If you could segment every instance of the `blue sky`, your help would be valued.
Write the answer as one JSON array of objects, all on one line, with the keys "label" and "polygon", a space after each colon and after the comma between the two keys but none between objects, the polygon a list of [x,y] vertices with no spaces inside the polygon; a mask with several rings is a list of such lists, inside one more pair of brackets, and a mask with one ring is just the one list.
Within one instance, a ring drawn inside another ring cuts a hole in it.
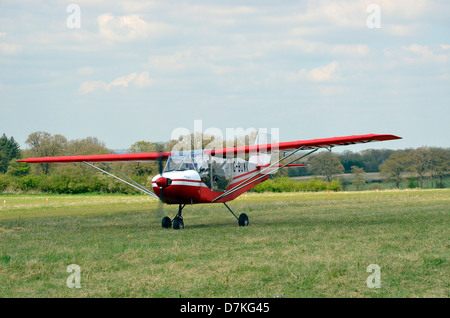
[{"label": "blue sky", "polygon": [[[194,131],[194,120],[202,120],[203,129],[216,127],[225,133],[226,128],[279,128],[280,141],[287,141],[371,133],[387,133],[402,136],[403,140],[347,147],[354,151],[370,148],[402,149],[407,147],[434,146],[449,147],[450,89],[450,1],[411,1],[160,1],[2,1],[0,5],[0,132],[13,137],[24,147],[27,136],[34,131],[45,131],[72,139],[95,136],[112,149],[125,149],[138,140],[164,141],[169,139],[173,130],[180,127]],[[79,28],[69,28],[67,22],[74,12],[66,9],[71,3],[80,7]],[[367,8],[374,3],[379,7],[380,28],[369,28],[366,21],[375,13]]]}]

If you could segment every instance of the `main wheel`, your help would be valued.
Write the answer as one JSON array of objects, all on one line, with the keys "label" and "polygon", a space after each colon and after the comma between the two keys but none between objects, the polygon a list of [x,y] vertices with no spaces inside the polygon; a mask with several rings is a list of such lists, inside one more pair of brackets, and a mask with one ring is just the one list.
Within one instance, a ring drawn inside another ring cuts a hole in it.
[{"label": "main wheel", "polygon": [[172,222],[170,218],[166,216],[162,219],[162,227],[165,228],[170,228],[172,226]]},{"label": "main wheel", "polygon": [[179,229],[183,229],[184,227],[184,223],[182,218],[178,216],[173,220],[173,229],[177,230]]},{"label": "main wheel", "polygon": [[239,226],[248,226],[249,224],[248,216],[244,213],[243,213],[241,214],[240,215],[238,220]]}]

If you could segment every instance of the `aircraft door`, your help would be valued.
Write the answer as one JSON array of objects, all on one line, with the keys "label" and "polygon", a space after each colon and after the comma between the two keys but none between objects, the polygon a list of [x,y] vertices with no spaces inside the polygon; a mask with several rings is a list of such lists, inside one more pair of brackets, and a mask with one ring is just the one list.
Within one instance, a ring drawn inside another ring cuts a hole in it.
[{"label": "aircraft door", "polygon": [[230,183],[232,179],[232,163],[224,159],[219,160],[215,160],[211,161],[211,190],[216,191],[225,191]]}]

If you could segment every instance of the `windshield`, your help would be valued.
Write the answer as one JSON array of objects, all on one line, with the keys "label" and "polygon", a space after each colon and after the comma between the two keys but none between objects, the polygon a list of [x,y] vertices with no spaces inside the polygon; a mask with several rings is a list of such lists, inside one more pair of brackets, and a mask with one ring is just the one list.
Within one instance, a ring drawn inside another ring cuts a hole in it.
[{"label": "windshield", "polygon": [[185,155],[174,155],[170,156],[167,162],[165,167],[164,172],[173,171],[193,170],[194,169],[194,165],[191,157],[189,153]]},{"label": "windshield", "polygon": [[172,154],[167,161],[164,172],[174,171],[195,170],[199,172],[201,168],[206,168],[208,163],[208,156],[202,151],[190,151],[188,152],[180,152]]}]

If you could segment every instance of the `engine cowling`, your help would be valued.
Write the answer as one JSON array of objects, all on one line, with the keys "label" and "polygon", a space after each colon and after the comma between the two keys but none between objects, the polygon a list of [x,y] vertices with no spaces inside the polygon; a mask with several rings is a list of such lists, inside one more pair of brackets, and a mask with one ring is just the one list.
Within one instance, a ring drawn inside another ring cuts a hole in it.
[{"label": "engine cowling", "polygon": [[172,184],[172,180],[169,178],[161,177],[156,180],[156,184],[161,188],[165,188],[171,185]]}]

